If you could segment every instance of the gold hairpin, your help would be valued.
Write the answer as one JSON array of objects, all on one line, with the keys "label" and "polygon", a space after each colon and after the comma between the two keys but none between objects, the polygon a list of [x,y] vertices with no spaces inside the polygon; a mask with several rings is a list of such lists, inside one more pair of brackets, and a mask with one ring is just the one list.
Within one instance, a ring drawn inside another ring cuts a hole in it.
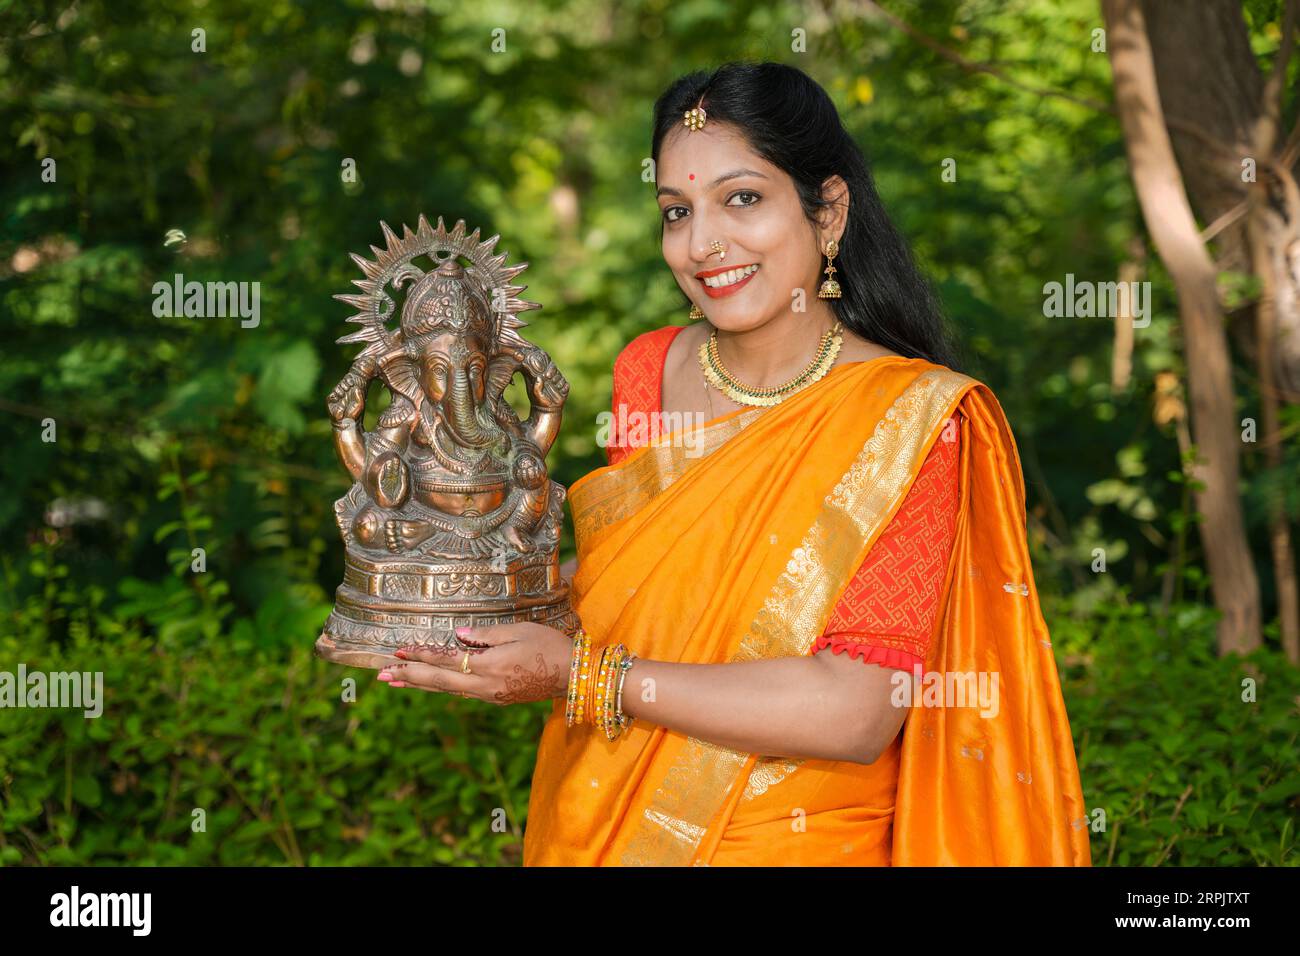
[{"label": "gold hairpin", "polygon": [[707,118],[707,112],[700,106],[699,105],[684,113],[684,124],[689,131],[695,131],[703,128]]}]

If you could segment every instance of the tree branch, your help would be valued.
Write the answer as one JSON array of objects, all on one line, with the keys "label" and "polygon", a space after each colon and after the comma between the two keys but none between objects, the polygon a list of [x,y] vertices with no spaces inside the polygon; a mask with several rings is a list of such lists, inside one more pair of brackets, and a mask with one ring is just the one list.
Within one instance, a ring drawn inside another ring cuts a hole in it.
[{"label": "tree branch", "polygon": [[1263,91],[1260,115],[1255,128],[1255,145],[1259,155],[1263,157],[1271,155],[1281,132],[1281,117],[1283,106],[1284,84],[1288,65],[1293,51],[1297,17],[1300,13],[1300,0],[1286,0],[1280,45]]}]

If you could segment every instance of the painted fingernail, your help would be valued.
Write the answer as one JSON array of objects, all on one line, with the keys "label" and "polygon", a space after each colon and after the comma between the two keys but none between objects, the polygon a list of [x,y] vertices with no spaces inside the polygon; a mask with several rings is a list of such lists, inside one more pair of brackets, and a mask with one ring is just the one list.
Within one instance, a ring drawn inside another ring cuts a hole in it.
[{"label": "painted fingernail", "polygon": [[405,687],[407,682],[399,681],[395,681],[388,684],[388,686],[393,687]]},{"label": "painted fingernail", "polygon": [[387,671],[382,671],[377,674],[377,679],[381,681],[392,681],[392,675]]},{"label": "painted fingernail", "polygon": [[406,660],[406,652],[400,649],[394,652],[395,656],[402,660]]},{"label": "painted fingernail", "polygon": [[469,635],[472,629],[467,626],[462,626],[455,628],[455,634],[459,637],[465,637]]}]

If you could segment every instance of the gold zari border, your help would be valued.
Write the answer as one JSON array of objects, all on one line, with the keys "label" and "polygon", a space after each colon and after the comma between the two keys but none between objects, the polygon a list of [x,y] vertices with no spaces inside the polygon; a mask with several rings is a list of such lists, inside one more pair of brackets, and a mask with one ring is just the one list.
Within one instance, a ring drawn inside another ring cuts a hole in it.
[{"label": "gold zari border", "polygon": [[[861,544],[881,528],[909,489],[913,467],[943,418],[974,379],[947,369],[934,367],[918,376],[891,405],[845,474],[824,501],[821,512],[789,560],[731,661],[744,661],[807,654],[861,556]],[[641,816],[620,861],[625,866],[680,866],[690,864],[712,819],[723,804],[751,755],[690,737]],[[784,777],[783,766],[774,773],[765,770],[753,784],[759,792]]]}]

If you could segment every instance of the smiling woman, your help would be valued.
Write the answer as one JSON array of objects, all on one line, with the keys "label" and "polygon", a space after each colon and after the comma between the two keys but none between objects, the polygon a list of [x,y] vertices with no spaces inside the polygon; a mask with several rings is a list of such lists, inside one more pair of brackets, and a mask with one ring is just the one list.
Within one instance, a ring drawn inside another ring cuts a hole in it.
[{"label": "smiling woman", "polygon": [[1088,865],[1086,813],[1049,635],[1040,612],[1025,540],[1024,486],[1010,427],[988,387],[956,371],[938,307],[875,191],[864,159],[822,87],[797,69],[769,64],[732,64],[677,80],[656,103],[653,144],[665,263],[705,323],[646,332],[621,352],[614,369],[614,422],[649,413],[692,423],[642,444],[615,427],[608,462],[569,488],[578,552],[571,598],[584,627],[576,639],[531,623],[465,633],[463,656],[413,650],[381,680],[502,702],[556,698],[539,747],[525,836],[525,865]]}]

